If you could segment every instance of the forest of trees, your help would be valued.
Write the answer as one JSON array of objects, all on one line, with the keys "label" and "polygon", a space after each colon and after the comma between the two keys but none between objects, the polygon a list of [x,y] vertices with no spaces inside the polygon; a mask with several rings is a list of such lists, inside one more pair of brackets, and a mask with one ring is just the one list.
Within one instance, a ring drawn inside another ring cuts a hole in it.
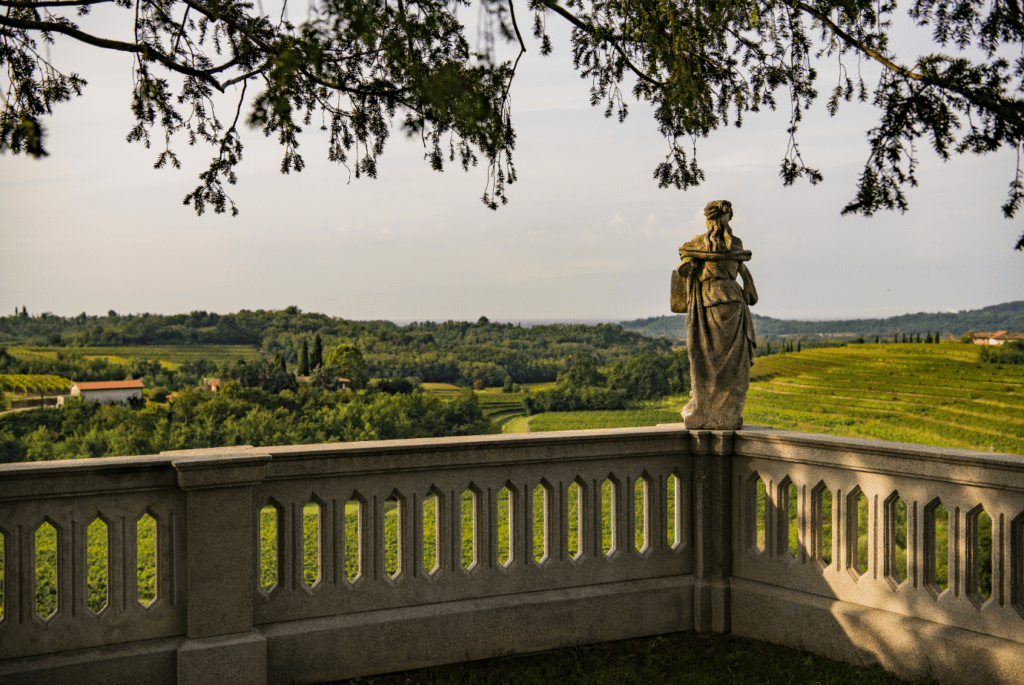
[{"label": "forest of trees", "polygon": [[[669,353],[672,343],[625,331],[617,325],[600,324],[595,326],[559,324],[526,328],[515,324],[491,323],[485,316],[474,322],[413,323],[402,326],[386,321],[355,321],[302,312],[294,306],[280,311],[245,311],[222,315],[204,312],[176,315],[120,315],[112,311],[105,316],[61,317],[44,313],[34,317],[23,311],[0,319],[0,343],[67,348],[64,358],[72,358],[75,346],[239,344],[257,346],[268,356],[280,355],[290,368],[299,366],[304,343],[308,349],[318,335],[324,350],[332,350],[341,344],[351,345],[363,355],[367,378],[418,378],[423,382],[443,382],[466,386],[482,379],[486,387],[500,386],[508,375],[517,383],[554,381],[573,355],[590,354],[602,366],[617,363],[643,352]],[[177,387],[172,378],[157,379],[161,372],[154,368],[153,372],[133,370],[132,377],[144,377],[148,384]],[[71,378],[67,368],[56,366],[44,370],[40,361],[30,370],[3,373],[51,373]],[[114,380],[78,374],[76,380]],[[313,346],[309,364],[315,368],[318,351]],[[196,375],[216,375],[213,369],[204,369]]]},{"label": "forest of trees", "polygon": [[156,453],[167,450],[225,446],[242,444],[261,446],[493,433],[492,423],[483,417],[475,393],[467,389],[448,402],[428,393],[332,392],[307,385],[275,392],[230,383],[221,393],[205,393],[190,389],[179,394],[169,405],[152,404],[140,409],[116,405],[99,405],[71,397],[61,410],[36,409],[0,415],[0,463]]},{"label": "forest of trees", "polygon": [[[92,406],[72,398],[61,411],[37,409],[0,415],[0,462],[154,453],[165,450],[247,444],[256,446],[488,433],[498,429],[484,417],[472,388],[499,387],[514,393],[527,383],[559,381],[553,390],[522,394],[528,412],[622,408],[635,402],[687,391],[689,378],[686,353],[673,352],[669,340],[648,338],[613,325],[555,325],[530,327],[493,323],[483,316],[476,322],[414,323],[402,326],[383,321],[357,322],[304,313],[294,308],[222,315],[199,312],[181,315],[32,316],[24,309],[0,321],[0,339],[12,348],[27,345],[53,354],[15,354],[0,345],[0,374],[50,375],[82,381],[141,379],[145,383],[148,407]],[[113,345],[215,345],[221,343],[259,345],[258,358],[217,363],[197,358],[174,365],[133,358],[123,363],[95,358],[96,347],[122,352]],[[452,383],[465,389],[454,398],[442,398],[422,390],[422,383]],[[221,393],[199,392],[205,377],[219,377],[226,383]],[[340,392],[339,377],[346,379],[347,392]]]}]

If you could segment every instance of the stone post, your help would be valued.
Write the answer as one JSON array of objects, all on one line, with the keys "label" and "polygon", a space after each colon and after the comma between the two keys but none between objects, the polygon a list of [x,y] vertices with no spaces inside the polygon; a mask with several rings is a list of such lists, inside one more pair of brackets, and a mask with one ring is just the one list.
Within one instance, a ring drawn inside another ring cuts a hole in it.
[{"label": "stone post", "polygon": [[734,432],[730,431],[697,430],[689,432],[693,457],[693,480],[694,588],[693,606],[695,631],[728,633],[730,629],[730,579],[732,568],[732,523],[731,462]]},{"label": "stone post", "polygon": [[187,639],[177,650],[177,682],[183,685],[245,685],[266,683],[266,642],[262,635],[252,630],[253,594],[257,583],[253,541],[256,535],[252,496],[253,486],[263,480],[269,455],[248,452],[239,456],[215,455],[181,458],[174,461],[179,487],[186,492],[186,557]]}]

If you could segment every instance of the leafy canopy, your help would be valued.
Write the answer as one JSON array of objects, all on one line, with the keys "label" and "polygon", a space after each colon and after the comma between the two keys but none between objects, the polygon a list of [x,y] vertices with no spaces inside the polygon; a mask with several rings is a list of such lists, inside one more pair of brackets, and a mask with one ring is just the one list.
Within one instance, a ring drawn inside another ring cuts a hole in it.
[{"label": "leafy canopy", "polygon": [[[57,104],[83,92],[84,79],[51,63],[43,47],[61,37],[134,55],[133,126],[127,139],[159,147],[155,167],[180,166],[170,142],[181,131],[190,144],[209,143],[216,154],[184,201],[197,211],[238,212],[224,188],[236,182],[235,168],[244,152],[238,124],[247,87],[260,88],[245,123],[277,138],[283,149],[281,172],[301,171],[305,162],[298,151],[301,128],[316,125],[329,132],[328,159],[347,166],[355,176],[377,176],[377,164],[396,120],[407,134],[422,138],[427,163],[438,171],[451,161],[467,169],[485,158],[487,170],[482,201],[493,209],[507,201],[504,187],[517,179],[512,157],[515,145],[509,94],[519,60],[526,51],[514,0],[481,0],[483,47],[472,50],[457,12],[469,0],[311,0],[301,23],[265,15],[243,0],[0,0],[0,62],[4,104],[0,117],[0,147],[16,154],[45,155],[43,117]],[[816,185],[824,175],[803,160],[796,138],[802,114],[820,96],[815,65],[822,60],[838,60],[840,80],[827,86],[826,110],[834,116],[843,101],[871,101],[878,111],[878,123],[868,131],[868,155],[854,195],[841,212],[865,214],[908,207],[905,189],[917,185],[918,146],[924,138],[944,161],[954,154],[982,154],[1009,146],[1019,158],[1002,212],[1012,219],[1024,196],[1019,154],[1024,140],[1024,16],[1020,0],[914,0],[908,11],[913,22],[932,31],[931,52],[896,56],[890,46],[891,20],[898,7],[890,0],[568,0],[528,0],[517,9],[532,13],[532,30],[546,55],[553,48],[545,26],[549,19],[571,23],[574,66],[591,84],[591,102],[622,121],[629,111],[621,88],[650,104],[669,151],[652,173],[661,187],[690,188],[706,178],[696,156],[696,140],[751,113],[784,106],[790,111],[789,142],[779,170],[785,186],[803,177]],[[110,3],[133,15],[131,32],[117,40],[80,30],[73,17]],[[238,103],[224,120],[214,112],[215,91],[237,93]],[[496,60],[494,46],[499,38],[520,44],[516,62]],[[863,59],[883,66],[878,82],[867,85],[858,68]]]}]

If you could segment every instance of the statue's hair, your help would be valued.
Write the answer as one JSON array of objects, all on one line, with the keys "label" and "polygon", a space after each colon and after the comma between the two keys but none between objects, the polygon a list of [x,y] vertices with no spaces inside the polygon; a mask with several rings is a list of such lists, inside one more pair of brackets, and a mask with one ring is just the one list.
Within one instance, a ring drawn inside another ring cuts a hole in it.
[{"label": "statue's hair", "polygon": [[719,201],[714,201],[710,202],[705,206],[704,211],[705,215],[708,220],[715,220],[720,218],[727,213],[731,213],[732,207],[731,202],[724,200]]},{"label": "statue's hair", "polygon": [[708,225],[708,231],[707,236],[709,247],[713,252],[731,252],[733,235],[727,219],[732,213],[732,205],[728,200],[708,202],[704,210]]}]

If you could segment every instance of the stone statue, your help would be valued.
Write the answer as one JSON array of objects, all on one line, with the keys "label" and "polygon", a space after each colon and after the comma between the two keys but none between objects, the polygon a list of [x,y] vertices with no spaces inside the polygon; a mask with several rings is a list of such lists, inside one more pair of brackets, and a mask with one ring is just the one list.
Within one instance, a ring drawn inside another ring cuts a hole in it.
[{"label": "stone statue", "polygon": [[[751,258],[751,252],[743,249],[742,241],[733,235],[729,222],[734,215],[729,201],[715,201],[707,204],[704,210],[707,222],[707,232],[692,239],[679,249],[682,263],[672,275],[671,310],[677,313],[687,313],[686,329],[691,378],[691,399],[681,412],[687,429],[736,430],[743,426],[742,414],[748,389],[756,339],[749,307],[759,301],[752,278],[745,262]],[[736,281],[737,274],[742,277],[743,287]]]}]

